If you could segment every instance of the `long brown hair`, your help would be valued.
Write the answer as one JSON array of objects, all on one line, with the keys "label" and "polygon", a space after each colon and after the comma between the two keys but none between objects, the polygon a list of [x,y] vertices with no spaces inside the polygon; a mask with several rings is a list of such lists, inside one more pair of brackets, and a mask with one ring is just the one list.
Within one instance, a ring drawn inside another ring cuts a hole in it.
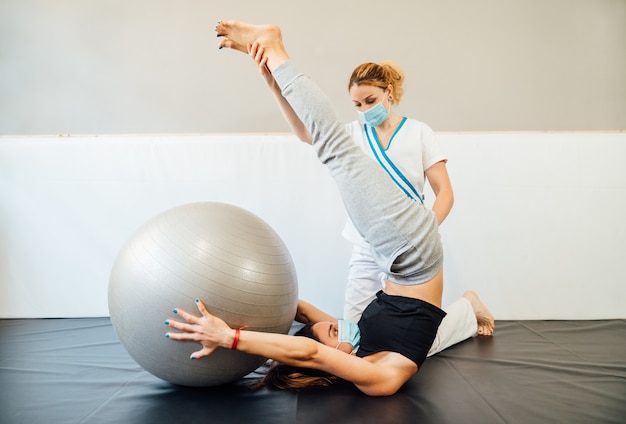
[{"label": "long brown hair", "polygon": [[[330,386],[338,377],[324,371],[308,368],[298,367],[275,362],[264,377],[256,387],[266,387],[277,390],[289,390],[296,391],[307,387],[320,386]],[[319,342],[319,341],[314,335],[312,329],[312,324],[308,324],[293,335],[311,338]]]}]

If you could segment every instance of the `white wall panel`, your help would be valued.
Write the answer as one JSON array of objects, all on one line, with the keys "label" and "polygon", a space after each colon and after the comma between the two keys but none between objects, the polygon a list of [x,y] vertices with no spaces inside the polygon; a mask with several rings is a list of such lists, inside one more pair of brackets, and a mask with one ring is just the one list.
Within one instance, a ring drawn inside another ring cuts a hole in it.
[{"label": "white wall panel", "polygon": [[[153,215],[182,203],[210,200],[240,205],[264,219],[277,231],[289,247],[299,275],[300,296],[339,316],[350,248],[340,235],[345,215],[336,187],[323,167],[317,162],[310,147],[285,134],[213,134],[209,135],[37,137],[0,137],[0,317],[54,317],[103,316],[108,314],[106,294],[109,273],[118,250],[133,231]],[[441,229],[446,255],[444,304],[452,301],[469,288],[477,291],[499,319],[573,319],[626,318],[626,166],[626,132],[606,133],[443,133],[438,136],[449,158],[448,166],[457,199],[452,212]]]}]

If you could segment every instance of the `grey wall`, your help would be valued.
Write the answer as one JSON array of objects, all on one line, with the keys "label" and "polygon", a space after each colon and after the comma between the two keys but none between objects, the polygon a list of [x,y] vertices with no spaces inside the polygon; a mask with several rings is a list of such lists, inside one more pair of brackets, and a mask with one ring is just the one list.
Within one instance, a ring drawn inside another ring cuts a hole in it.
[{"label": "grey wall", "polygon": [[220,2],[206,0],[0,0],[0,135],[61,134],[265,132],[288,131],[249,58],[231,51],[218,51],[213,29],[219,19],[241,19],[256,23],[281,24],[290,55],[329,93],[346,122],[356,117],[346,92],[346,81],[353,68],[361,62],[391,59],[402,65],[409,79],[400,112],[428,123],[437,131],[626,130],[626,2],[622,0],[411,0],[397,1],[361,0],[259,0]]}]

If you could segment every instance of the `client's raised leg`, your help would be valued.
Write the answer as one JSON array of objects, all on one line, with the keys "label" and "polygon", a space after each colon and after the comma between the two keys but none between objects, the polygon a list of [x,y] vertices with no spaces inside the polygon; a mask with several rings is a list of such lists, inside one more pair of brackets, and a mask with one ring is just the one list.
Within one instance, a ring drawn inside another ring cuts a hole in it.
[{"label": "client's raised leg", "polygon": [[356,227],[374,249],[374,256],[381,269],[389,274],[391,279],[402,284],[420,284],[431,280],[437,275],[442,265],[443,257],[437,222],[432,211],[415,202],[402,193],[380,167],[353,142],[327,97],[317,85],[305,75],[297,70],[291,62],[283,44],[280,29],[272,25],[253,25],[235,21],[225,21],[218,24],[217,33],[240,45],[247,45],[255,42],[260,44],[267,59],[267,64],[284,96],[307,128],[313,139],[313,147],[320,161],[327,166],[339,189],[347,211]]}]

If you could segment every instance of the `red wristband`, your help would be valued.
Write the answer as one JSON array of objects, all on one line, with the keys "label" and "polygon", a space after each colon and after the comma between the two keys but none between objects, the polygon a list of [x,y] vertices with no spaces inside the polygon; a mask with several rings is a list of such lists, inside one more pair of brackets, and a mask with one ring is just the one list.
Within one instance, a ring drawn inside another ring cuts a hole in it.
[{"label": "red wristband", "polygon": [[248,326],[244,326],[235,330],[235,335],[231,348],[231,350],[236,350],[237,346],[239,341],[240,335],[241,330],[244,330],[248,328]]}]

